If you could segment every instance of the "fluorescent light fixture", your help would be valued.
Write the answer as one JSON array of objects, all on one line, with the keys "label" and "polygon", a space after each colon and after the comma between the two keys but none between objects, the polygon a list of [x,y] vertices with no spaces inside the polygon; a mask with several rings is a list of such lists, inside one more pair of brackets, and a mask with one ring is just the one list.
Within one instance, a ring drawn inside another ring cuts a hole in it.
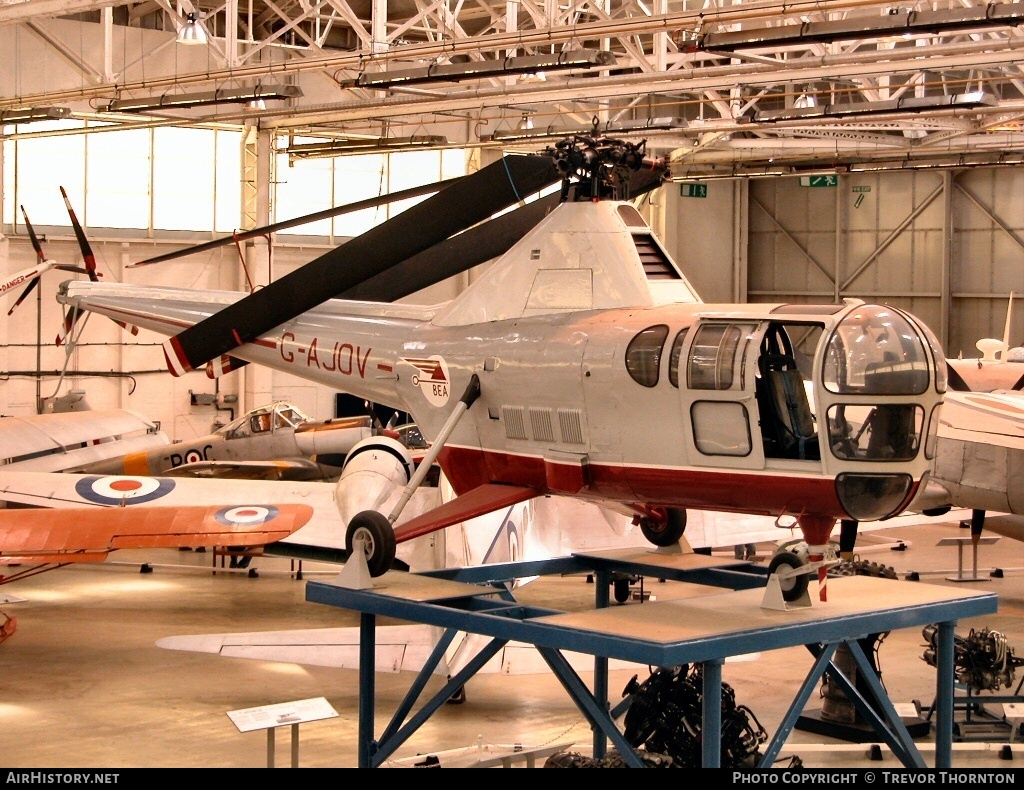
[{"label": "fluorescent light fixture", "polygon": [[998,107],[998,101],[995,97],[980,91],[962,94],[918,97],[909,97],[882,101],[797,107],[773,111],[756,111],[750,119],[754,123],[766,123],[814,118],[819,119],[839,118],[883,114],[924,112],[943,109],[968,109],[982,107]]},{"label": "fluorescent light fixture", "polygon": [[208,40],[207,35],[196,14],[191,12],[186,15],[186,21],[178,31],[176,39],[179,44],[194,45],[207,44]]},{"label": "fluorescent light fixture", "polygon": [[237,89],[222,89],[211,92],[197,93],[167,93],[162,95],[127,99],[116,99],[101,107],[101,111],[129,113],[164,109],[185,109],[195,107],[222,104],[245,104],[273,99],[289,99],[303,96],[301,88],[293,85],[263,85],[254,87]]},{"label": "fluorescent light fixture", "polygon": [[332,157],[359,154],[422,149],[446,145],[448,141],[446,136],[430,135],[415,135],[407,137],[392,137],[337,140],[305,144],[296,144],[278,150],[278,153],[287,153],[291,160]]},{"label": "fluorescent light fixture", "polygon": [[69,117],[72,113],[69,107],[41,107],[6,110],[0,111],[0,123],[23,123],[57,119]]},{"label": "fluorescent light fixture", "polygon": [[614,53],[604,50],[582,49],[557,53],[468,62],[464,63],[434,64],[424,67],[405,69],[394,69],[372,73],[364,72],[354,79],[338,81],[342,87],[359,87],[382,88],[428,82],[457,81],[514,74],[538,74],[559,70],[597,68],[609,68],[617,63]]},{"label": "fluorescent light fixture", "polygon": [[679,117],[658,117],[606,124],[602,126],[566,127],[522,128],[515,130],[500,130],[482,137],[482,141],[521,141],[551,139],[558,139],[576,136],[612,136],[630,134],[641,134],[652,131],[665,131],[682,129],[688,126],[686,119]]},{"label": "fluorescent light fixture", "polygon": [[972,29],[1015,26],[1024,23],[1024,13],[1019,2],[1002,3],[984,3],[976,7],[930,11],[917,11],[903,10],[878,16],[851,16],[844,19],[731,31],[714,31],[694,36],[690,31],[680,31],[675,36],[677,43],[687,51],[705,50],[730,51],[745,49],[779,47],[815,43],[826,43],[845,40],[920,35]]}]

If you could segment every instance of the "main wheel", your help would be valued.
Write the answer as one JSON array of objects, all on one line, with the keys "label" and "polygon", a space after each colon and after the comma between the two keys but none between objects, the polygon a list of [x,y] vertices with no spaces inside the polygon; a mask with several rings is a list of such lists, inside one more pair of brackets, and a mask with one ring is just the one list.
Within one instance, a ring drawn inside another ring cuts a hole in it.
[{"label": "main wheel", "polygon": [[390,569],[396,557],[396,542],[393,528],[387,517],[378,511],[368,510],[357,514],[351,519],[346,532],[346,546],[351,549],[355,546],[356,540],[362,540],[364,544],[364,551],[370,575],[374,577],[380,576]]},{"label": "main wheel", "polygon": [[676,544],[683,536],[687,521],[685,509],[671,507],[651,509],[658,515],[642,517],[639,522],[642,534],[651,543],[660,547],[667,547]]},{"label": "main wheel", "polygon": [[[780,586],[784,601],[793,602],[799,599],[806,593],[809,583],[809,575],[805,573],[797,575],[784,579],[780,579]],[[774,574],[782,566],[798,569],[805,564],[799,557],[789,551],[783,551],[775,554],[769,564],[769,575]]]}]

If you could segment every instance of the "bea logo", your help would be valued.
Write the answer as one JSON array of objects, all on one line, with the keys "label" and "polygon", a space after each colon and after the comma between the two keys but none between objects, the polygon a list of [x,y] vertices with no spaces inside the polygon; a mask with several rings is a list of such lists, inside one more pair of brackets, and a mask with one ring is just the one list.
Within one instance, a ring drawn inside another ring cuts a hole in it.
[{"label": "bea logo", "polygon": [[436,355],[429,358],[403,358],[402,361],[416,368],[417,372],[412,375],[411,380],[412,385],[419,387],[428,401],[433,405],[439,407],[447,403],[450,393],[450,376],[447,364],[442,357]]}]

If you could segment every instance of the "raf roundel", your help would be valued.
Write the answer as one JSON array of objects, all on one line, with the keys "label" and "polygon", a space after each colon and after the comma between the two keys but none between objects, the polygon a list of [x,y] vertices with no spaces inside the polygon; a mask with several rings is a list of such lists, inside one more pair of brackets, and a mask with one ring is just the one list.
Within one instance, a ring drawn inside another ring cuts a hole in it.
[{"label": "raf roundel", "polygon": [[224,509],[217,512],[215,517],[219,523],[229,526],[250,526],[267,523],[276,519],[279,514],[279,509],[273,506],[251,505],[253,506],[238,506]]},{"label": "raf roundel", "polygon": [[163,478],[120,476],[86,476],[77,482],[75,486],[76,492],[85,500],[102,505],[131,505],[147,503],[164,497],[174,489],[175,485],[173,479]]}]

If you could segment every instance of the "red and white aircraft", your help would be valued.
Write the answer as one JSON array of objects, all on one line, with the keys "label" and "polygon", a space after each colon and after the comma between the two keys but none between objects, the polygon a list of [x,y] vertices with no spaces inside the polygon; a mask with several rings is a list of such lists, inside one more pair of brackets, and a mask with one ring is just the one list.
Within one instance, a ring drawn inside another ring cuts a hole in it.
[{"label": "red and white aircraft", "polygon": [[[388,571],[400,542],[549,493],[579,498],[634,517],[646,538],[659,547],[675,544],[683,534],[686,508],[766,515],[798,524],[813,557],[821,557],[835,523],[883,520],[903,512],[927,477],[945,381],[944,354],[924,323],[898,308],[848,300],[841,304],[704,304],[631,203],[616,198],[626,172],[646,166],[641,147],[597,138],[574,138],[538,157],[507,157],[252,295],[73,281],[63,284],[58,295],[72,317],[86,310],[171,337],[166,346],[173,370],[182,371],[230,357],[273,367],[410,413],[432,446],[421,472],[436,458],[458,497],[420,516],[397,523],[422,474],[416,475],[390,514],[371,509],[355,515],[347,529],[346,546],[362,545],[373,577]],[[558,178],[563,180],[562,201],[490,266],[467,290],[446,304],[428,306],[331,299],[361,278],[370,277]],[[363,264],[357,273],[338,268],[354,258]]]}]

